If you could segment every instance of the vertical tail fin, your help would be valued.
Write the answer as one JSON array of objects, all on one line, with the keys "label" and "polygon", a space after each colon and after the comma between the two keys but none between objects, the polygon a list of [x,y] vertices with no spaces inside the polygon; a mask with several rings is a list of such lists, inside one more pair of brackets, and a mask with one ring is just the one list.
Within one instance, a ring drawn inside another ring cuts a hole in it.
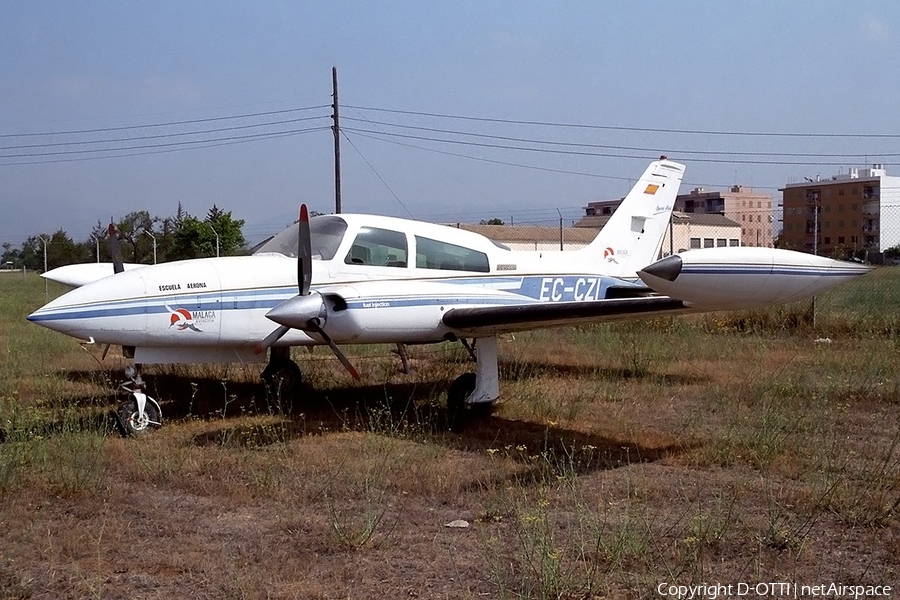
[{"label": "vertical tail fin", "polygon": [[636,276],[636,272],[656,260],[668,225],[684,171],[684,165],[662,158],[651,163],[592,243],[581,251],[589,254],[591,262],[604,263],[606,274],[614,276]]}]

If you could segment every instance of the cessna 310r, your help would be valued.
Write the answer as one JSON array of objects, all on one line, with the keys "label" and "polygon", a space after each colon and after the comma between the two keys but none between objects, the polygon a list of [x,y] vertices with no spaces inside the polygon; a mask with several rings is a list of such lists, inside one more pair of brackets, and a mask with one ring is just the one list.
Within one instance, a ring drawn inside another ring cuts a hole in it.
[{"label": "cessna 310r", "polygon": [[476,369],[454,381],[447,396],[449,412],[491,404],[499,398],[497,337],[500,333],[649,316],[764,306],[808,297],[867,271],[865,266],[784,250],[745,247],[692,250],[656,261],[685,167],[663,157],[651,163],[593,242],[581,250],[549,252],[512,251],[477,234],[445,226],[378,216],[346,214],[310,217],[303,205],[298,223],[273,238],[252,256],[197,259],[142,267],[90,282],[57,298],[28,316],[28,320],[84,341],[121,345],[126,355],[134,358],[128,397],[118,411],[126,431],[134,433],[162,424],[159,403],[145,394],[139,366],[157,363],[260,362],[269,359],[262,377],[286,382],[299,381],[300,369],[289,357],[292,346],[328,345],[352,376],[360,376],[338,344],[395,343],[405,361],[405,344],[463,341],[476,360]]}]

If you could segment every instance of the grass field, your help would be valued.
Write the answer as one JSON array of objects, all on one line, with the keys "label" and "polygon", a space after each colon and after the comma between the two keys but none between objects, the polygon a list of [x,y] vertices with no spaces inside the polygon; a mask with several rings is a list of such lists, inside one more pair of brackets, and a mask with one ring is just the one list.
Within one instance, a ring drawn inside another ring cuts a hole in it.
[{"label": "grass field", "polygon": [[[257,366],[147,367],[150,393],[162,401],[166,425],[148,437],[123,439],[109,416],[126,361],[112,352],[101,365],[98,351],[24,321],[24,316],[45,301],[44,283],[36,277],[0,276],[0,598],[655,598],[659,585],[767,583],[900,585],[900,390],[897,297],[900,269],[886,268],[809,303],[762,311],[692,316],[520,334],[500,340],[502,401],[494,415],[459,432],[447,432],[443,401],[449,381],[472,367],[458,344],[411,348],[412,374],[401,375],[390,347],[348,347],[364,378],[353,383],[327,350],[295,353],[312,389],[285,398],[266,398]],[[458,518],[469,522],[469,528],[444,527]]]}]

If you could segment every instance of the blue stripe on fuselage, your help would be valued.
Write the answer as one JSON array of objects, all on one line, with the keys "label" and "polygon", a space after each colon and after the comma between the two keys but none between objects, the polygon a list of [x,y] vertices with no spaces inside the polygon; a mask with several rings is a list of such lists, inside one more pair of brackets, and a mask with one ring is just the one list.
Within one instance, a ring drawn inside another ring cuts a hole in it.
[{"label": "blue stripe on fuselage", "polygon": [[[411,283],[415,281],[461,287],[459,294],[417,296],[413,294],[401,296],[396,295],[348,300],[348,308],[364,309],[382,307],[384,302],[390,302],[390,306],[424,306],[438,304],[456,305],[465,304],[488,304],[511,305],[532,302],[594,301],[604,299],[609,287],[632,287],[646,289],[642,284],[623,279],[593,275],[574,275],[554,276],[529,275],[525,276],[496,276],[415,280],[398,280],[398,283]],[[65,307],[44,311],[40,310],[28,317],[32,321],[45,321],[169,313],[167,306],[173,309],[185,308],[191,311],[224,311],[262,309],[267,310],[296,295],[296,287],[285,286],[275,288],[253,289],[213,290],[201,293],[146,297]],[[474,288],[485,290],[496,290],[496,294],[486,293],[469,296],[466,291]],[[341,286],[341,283],[327,283],[323,287]]]},{"label": "blue stripe on fuselage", "polygon": [[854,267],[846,268],[829,267],[825,268],[813,266],[776,266],[735,265],[731,264],[725,265],[708,264],[708,265],[696,264],[698,265],[686,265],[681,269],[682,274],[748,275],[780,275],[825,277],[840,276],[844,277],[858,273],[859,269]]}]

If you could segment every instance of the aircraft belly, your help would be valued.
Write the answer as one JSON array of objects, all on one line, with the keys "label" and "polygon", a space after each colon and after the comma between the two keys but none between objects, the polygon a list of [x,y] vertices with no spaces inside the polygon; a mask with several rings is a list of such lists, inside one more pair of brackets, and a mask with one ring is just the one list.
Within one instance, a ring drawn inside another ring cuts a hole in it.
[{"label": "aircraft belly", "polygon": [[143,364],[169,364],[173,363],[186,364],[219,363],[252,363],[263,362],[267,359],[265,355],[255,355],[252,346],[218,346],[187,347],[183,346],[138,346],[135,350],[135,362]]}]

